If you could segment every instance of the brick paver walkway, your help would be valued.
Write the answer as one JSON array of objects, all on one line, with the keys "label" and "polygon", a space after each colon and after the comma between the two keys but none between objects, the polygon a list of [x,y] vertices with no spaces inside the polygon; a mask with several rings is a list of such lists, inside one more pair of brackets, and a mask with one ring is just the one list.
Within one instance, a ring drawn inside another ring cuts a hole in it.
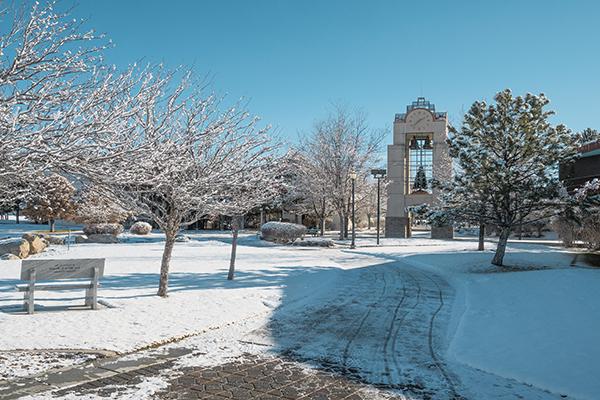
[{"label": "brick paver walkway", "polygon": [[[302,368],[300,364],[279,358],[263,358],[247,355],[235,361],[220,365],[207,367],[189,367],[179,370],[182,374],[173,379],[167,388],[157,393],[152,397],[161,400],[213,399],[218,400],[229,399],[250,400],[254,399],[267,400],[285,399],[346,400],[403,399],[366,385],[351,381],[338,375],[327,372]],[[84,394],[94,394],[101,397],[119,398],[119,393],[126,390],[127,386],[134,385],[140,382],[146,377],[155,376],[166,370],[173,371],[173,362],[164,363],[138,369],[89,382],[55,392],[54,396],[63,396],[71,393]]]},{"label": "brick paver walkway", "polygon": [[[259,399],[264,400],[287,399],[327,399],[334,400],[343,399],[352,400],[373,399],[375,389],[368,389],[363,385],[350,381],[342,377],[320,371],[311,371],[301,368],[299,364],[283,360],[279,358],[266,358],[246,357],[237,361],[218,366],[201,368],[187,368],[182,376],[174,380],[169,388],[156,396],[161,399]],[[398,398],[383,393],[378,397],[387,399]]]}]

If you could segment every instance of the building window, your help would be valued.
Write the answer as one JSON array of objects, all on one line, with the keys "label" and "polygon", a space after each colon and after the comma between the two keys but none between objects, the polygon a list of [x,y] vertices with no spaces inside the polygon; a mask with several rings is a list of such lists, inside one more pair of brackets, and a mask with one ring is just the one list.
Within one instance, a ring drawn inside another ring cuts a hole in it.
[{"label": "building window", "polygon": [[431,193],[432,172],[433,160],[433,149],[432,142],[429,136],[414,136],[409,140],[408,193],[412,194],[427,193]]}]

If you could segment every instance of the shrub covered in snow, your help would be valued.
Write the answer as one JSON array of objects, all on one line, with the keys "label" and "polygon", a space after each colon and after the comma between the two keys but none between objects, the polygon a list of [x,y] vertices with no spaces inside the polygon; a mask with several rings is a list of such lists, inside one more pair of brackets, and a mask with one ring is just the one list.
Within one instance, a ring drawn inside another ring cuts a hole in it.
[{"label": "shrub covered in snow", "polygon": [[131,234],[140,235],[146,235],[150,233],[152,229],[152,227],[149,223],[141,221],[137,221],[139,222],[136,222],[130,227],[129,231]]},{"label": "shrub covered in snow", "polygon": [[267,222],[261,226],[261,238],[264,240],[285,243],[292,242],[297,239],[304,236],[307,230],[307,229],[304,225],[282,222],[276,222]]},{"label": "shrub covered in snow", "polygon": [[113,223],[102,223],[100,224],[92,224],[86,225],[83,229],[84,233],[88,236],[96,234],[110,234],[115,236],[121,234],[124,229],[121,224]]},{"label": "shrub covered in snow", "polygon": [[292,243],[294,246],[311,247],[326,247],[330,248],[335,246],[334,241],[328,238],[314,237],[312,238],[303,238],[297,239]]}]

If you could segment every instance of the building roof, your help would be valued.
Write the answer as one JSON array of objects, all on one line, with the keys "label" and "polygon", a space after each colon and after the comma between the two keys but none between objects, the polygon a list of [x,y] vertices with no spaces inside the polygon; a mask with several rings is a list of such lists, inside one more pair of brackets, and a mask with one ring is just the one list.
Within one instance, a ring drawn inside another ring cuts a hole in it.
[{"label": "building roof", "polygon": [[587,143],[581,146],[577,149],[577,151],[580,155],[580,157],[589,157],[593,156],[600,155],[600,140],[598,140],[593,142]]},{"label": "building roof", "polygon": [[425,109],[429,111],[434,115],[436,119],[438,118],[442,118],[446,116],[446,112],[435,112],[435,104],[425,99],[425,97],[418,97],[416,101],[414,101],[409,105],[406,106],[406,113],[399,113],[395,114],[395,120],[404,120],[407,114],[411,111],[417,109]]}]

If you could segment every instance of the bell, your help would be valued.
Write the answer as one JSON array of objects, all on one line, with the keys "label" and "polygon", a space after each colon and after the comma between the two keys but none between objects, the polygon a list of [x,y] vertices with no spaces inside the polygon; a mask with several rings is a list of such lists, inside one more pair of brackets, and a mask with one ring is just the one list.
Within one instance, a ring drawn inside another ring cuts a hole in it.
[{"label": "bell", "polygon": [[414,150],[420,149],[419,148],[419,147],[416,137],[413,136],[411,140],[409,145],[409,149]]},{"label": "bell", "polygon": [[431,142],[431,141],[430,137],[426,137],[425,140],[425,142],[423,148],[424,149],[430,150],[433,149]]}]

